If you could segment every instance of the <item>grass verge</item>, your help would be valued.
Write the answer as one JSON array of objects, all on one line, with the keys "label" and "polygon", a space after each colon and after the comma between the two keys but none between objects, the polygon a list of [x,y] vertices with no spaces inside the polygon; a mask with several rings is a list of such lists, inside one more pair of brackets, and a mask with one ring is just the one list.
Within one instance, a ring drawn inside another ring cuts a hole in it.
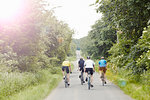
[{"label": "grass verge", "polygon": [[62,79],[62,75],[60,74],[52,74],[48,71],[50,70],[46,70],[39,72],[42,74],[37,74],[41,76],[37,76],[41,79],[37,84],[33,85],[32,85],[24,89],[19,92],[12,94],[14,95],[8,96],[5,98],[3,99],[5,100],[43,100],[51,91],[51,90],[55,88],[61,80]]},{"label": "grass verge", "polygon": [[[116,85],[120,87],[120,89],[124,91],[124,93],[130,96],[136,100],[150,100],[150,86],[148,85],[143,84],[139,82],[138,83],[134,81],[128,76],[126,76],[129,71],[121,70],[119,71],[121,72],[113,72],[113,70],[110,64],[108,62],[108,66],[106,74],[108,80],[109,80],[115,84]],[[95,69],[97,73],[98,71],[98,62],[96,59],[95,64],[96,62],[96,66]]]},{"label": "grass verge", "polygon": [[150,100],[150,86],[139,83],[133,82],[133,81],[128,79],[128,77],[124,77],[124,75],[122,75],[128,72],[124,71],[123,73],[123,74],[117,74],[117,73],[115,74],[108,68],[106,75],[108,80],[109,80],[115,84],[120,87],[120,89],[124,91],[124,93],[130,96],[136,100]]},{"label": "grass verge", "polygon": [[56,74],[57,75],[52,75],[50,80],[47,82],[40,84],[36,86],[31,86],[23,91],[22,91],[19,93],[12,96],[7,99],[9,100],[43,100],[47,95],[48,97],[48,95],[51,91],[53,89],[57,86],[59,82],[62,78],[61,76]]}]

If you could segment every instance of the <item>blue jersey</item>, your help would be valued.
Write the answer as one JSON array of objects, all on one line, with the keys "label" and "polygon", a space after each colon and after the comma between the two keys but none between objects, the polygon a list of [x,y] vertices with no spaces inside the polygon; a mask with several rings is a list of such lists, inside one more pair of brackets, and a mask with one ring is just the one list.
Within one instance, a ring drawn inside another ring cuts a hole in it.
[{"label": "blue jersey", "polygon": [[103,59],[99,61],[99,67],[106,67],[107,62],[105,62],[107,61]]}]

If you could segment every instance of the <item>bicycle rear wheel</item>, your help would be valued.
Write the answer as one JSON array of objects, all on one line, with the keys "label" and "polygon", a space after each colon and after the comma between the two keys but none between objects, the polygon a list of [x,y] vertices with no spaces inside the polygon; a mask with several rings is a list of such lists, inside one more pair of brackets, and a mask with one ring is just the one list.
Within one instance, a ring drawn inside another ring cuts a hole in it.
[{"label": "bicycle rear wheel", "polygon": [[102,73],[102,86],[104,86],[105,82],[104,77],[104,73]]},{"label": "bicycle rear wheel", "polygon": [[81,72],[81,85],[83,85],[83,72]]},{"label": "bicycle rear wheel", "polygon": [[68,83],[66,75],[65,77],[65,88],[69,87],[68,86]]},{"label": "bicycle rear wheel", "polygon": [[90,90],[91,85],[90,81],[90,77],[88,77],[88,90]]}]

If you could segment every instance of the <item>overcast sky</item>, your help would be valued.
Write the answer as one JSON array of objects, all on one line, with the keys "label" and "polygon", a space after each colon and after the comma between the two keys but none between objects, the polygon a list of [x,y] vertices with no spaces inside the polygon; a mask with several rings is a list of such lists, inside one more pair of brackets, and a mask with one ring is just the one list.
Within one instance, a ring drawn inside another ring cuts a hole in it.
[{"label": "overcast sky", "polygon": [[55,16],[59,19],[57,20],[61,20],[68,24],[70,28],[75,30],[75,33],[73,37],[77,39],[81,38],[85,36],[87,36],[89,30],[90,32],[91,28],[91,24],[92,26],[95,22],[97,20],[101,18],[101,14],[97,13],[96,12],[95,7],[93,6],[88,6],[91,4],[95,3],[96,0],[48,0],[49,4],[50,2],[50,7],[52,8],[57,7],[53,10],[55,11]]}]

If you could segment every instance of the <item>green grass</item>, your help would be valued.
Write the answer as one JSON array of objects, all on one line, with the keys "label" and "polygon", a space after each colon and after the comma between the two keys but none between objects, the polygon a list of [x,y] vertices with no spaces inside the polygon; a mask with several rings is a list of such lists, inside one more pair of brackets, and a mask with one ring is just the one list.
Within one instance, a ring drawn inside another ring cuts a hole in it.
[{"label": "green grass", "polygon": [[62,78],[62,76],[60,75],[51,75],[51,78],[46,82],[35,86],[31,86],[23,91],[22,91],[19,93],[12,96],[7,99],[8,100],[43,100],[47,95],[48,97],[48,95],[51,91],[51,90],[57,86],[59,82]]},{"label": "green grass", "polygon": [[[0,91],[0,100],[43,100],[58,84],[62,79],[61,68],[59,67],[60,68],[56,67],[58,68],[49,69],[41,70],[36,73],[14,73],[6,75],[0,74],[0,78],[2,81],[2,79],[4,80],[3,85],[1,83],[1,90],[4,89],[2,90],[4,91]],[[74,66],[75,65],[71,64],[71,65],[73,71]],[[5,77],[6,76],[8,77]],[[4,84],[5,83],[7,84]]]},{"label": "green grass", "polygon": [[[125,77],[122,75],[114,74],[113,71],[112,73],[110,69],[108,69],[106,75],[107,75],[107,79],[111,81],[118,86],[123,90],[125,94],[127,94],[136,100],[150,100],[150,86],[141,84],[140,83],[132,82],[131,80],[129,81],[127,77]],[[126,84],[121,84],[124,82]],[[125,71],[124,73],[126,73]]]},{"label": "green grass", "polygon": [[[52,71],[56,72],[52,74],[51,69],[49,69],[39,70],[38,72],[34,73],[27,72],[23,73],[16,72],[8,73],[0,73],[0,100],[42,100],[45,96],[49,94],[49,93],[59,82],[62,78],[61,69],[59,68],[57,68],[57,71]],[[29,99],[30,98],[32,99]],[[38,98],[40,99],[37,99]]]},{"label": "green grass", "polygon": [[[130,96],[136,100],[150,100],[150,86],[148,85],[143,84],[139,82],[135,82],[133,79],[128,76],[125,75],[131,71],[120,70],[120,72],[115,72],[115,70],[113,70],[112,65],[111,66],[108,62],[108,66],[106,74],[108,80],[109,80],[119,87],[120,87],[120,89],[124,91],[124,93]],[[98,62],[96,59],[95,64],[96,67],[95,68],[96,72],[98,72]],[[114,69],[116,68],[115,66]]]}]

